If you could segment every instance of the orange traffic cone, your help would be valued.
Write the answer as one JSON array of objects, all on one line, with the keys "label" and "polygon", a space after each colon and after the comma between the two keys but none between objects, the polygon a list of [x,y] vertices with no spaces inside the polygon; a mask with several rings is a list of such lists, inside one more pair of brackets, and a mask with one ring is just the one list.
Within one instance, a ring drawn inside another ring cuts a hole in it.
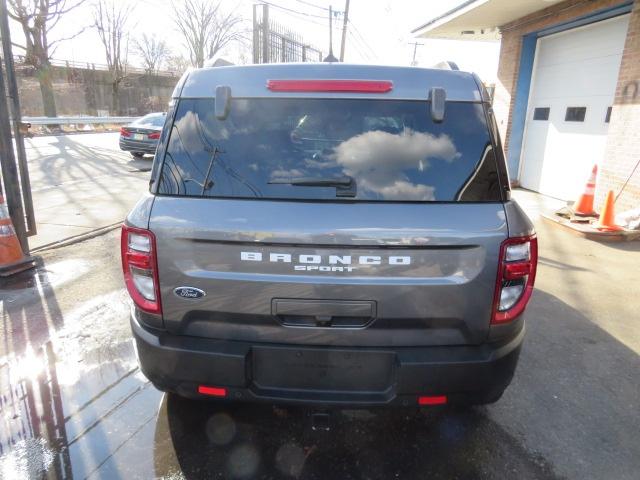
[{"label": "orange traffic cone", "polygon": [[6,204],[4,202],[4,197],[0,194],[0,277],[5,277],[26,270],[35,266],[35,262],[33,258],[24,255],[11,220]]},{"label": "orange traffic cone", "polygon": [[583,192],[573,206],[574,214],[580,216],[591,216],[595,214],[593,207],[597,172],[597,165],[594,165],[589,179]]},{"label": "orange traffic cone", "polygon": [[609,190],[606,197],[605,201],[604,206],[600,215],[598,223],[596,225],[596,229],[604,231],[616,231],[623,230],[623,228],[615,224],[614,202],[615,204],[614,194],[612,190]]}]

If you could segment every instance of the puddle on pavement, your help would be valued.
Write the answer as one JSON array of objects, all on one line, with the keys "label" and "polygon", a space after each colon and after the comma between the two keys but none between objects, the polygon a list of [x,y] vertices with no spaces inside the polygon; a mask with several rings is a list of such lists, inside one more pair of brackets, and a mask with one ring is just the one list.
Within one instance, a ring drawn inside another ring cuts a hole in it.
[{"label": "puddle on pavement", "polygon": [[89,271],[92,266],[91,262],[83,259],[70,259],[49,263],[45,265],[40,264],[34,269],[23,272],[9,279],[3,279],[0,284],[0,290],[2,301],[9,303],[13,301],[26,293],[30,290],[42,290],[45,288],[52,288],[59,287],[71,281]]},{"label": "puddle on pavement", "polygon": [[[68,282],[67,270],[78,276],[79,270],[89,268],[87,262],[67,261],[48,265],[45,274],[38,272],[23,284],[23,290],[12,290],[1,298],[4,349],[12,353],[0,357],[0,479],[58,478],[86,478],[118,446],[110,443],[112,438],[122,438],[115,431],[125,432],[143,415],[129,407],[136,398],[158,398],[150,402],[153,419],[160,396],[138,370],[128,322],[130,304],[126,292],[122,289],[96,296],[69,311],[52,308],[52,299],[46,296],[44,279],[57,287]],[[38,296],[39,301],[25,303],[10,295]]]},{"label": "puddle on pavement", "polygon": [[[35,351],[29,348],[22,356],[0,362],[0,475],[0,479],[39,478],[45,473],[54,478],[73,478],[73,458],[80,464],[87,463],[78,452],[100,451],[109,445],[104,440],[109,417],[126,403],[131,398],[150,386],[139,372],[136,364],[133,346],[130,339],[110,344],[107,349],[89,348],[77,345],[76,352],[68,352],[72,345],[70,341],[56,345],[51,341]],[[83,339],[77,336],[73,342],[82,343]]]}]

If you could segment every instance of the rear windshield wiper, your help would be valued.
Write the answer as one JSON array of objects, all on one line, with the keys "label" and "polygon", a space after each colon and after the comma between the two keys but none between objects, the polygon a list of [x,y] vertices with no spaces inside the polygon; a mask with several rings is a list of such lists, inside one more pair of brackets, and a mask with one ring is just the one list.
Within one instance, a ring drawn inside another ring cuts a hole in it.
[{"label": "rear windshield wiper", "polygon": [[275,179],[268,182],[268,184],[286,184],[294,186],[328,187],[336,187],[336,197],[355,197],[357,193],[357,188],[356,181],[353,177],[347,176],[341,177],[313,177],[287,178]]}]

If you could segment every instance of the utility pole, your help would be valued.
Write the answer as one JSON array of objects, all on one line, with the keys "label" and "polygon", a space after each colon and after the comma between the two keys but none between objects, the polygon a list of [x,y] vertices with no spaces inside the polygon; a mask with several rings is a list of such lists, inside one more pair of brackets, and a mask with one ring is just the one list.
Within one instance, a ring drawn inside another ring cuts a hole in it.
[{"label": "utility pole", "polygon": [[18,239],[25,254],[28,254],[28,243],[26,235],[22,202],[20,191],[19,177],[15,160],[10,124],[8,107],[6,101],[5,90],[4,73],[0,65],[0,103],[0,164],[7,205],[12,222]]},{"label": "utility pole", "polygon": [[412,63],[411,61],[411,66],[416,66],[417,64],[416,59],[416,55],[417,47],[419,46],[423,46],[424,44],[416,42],[411,42],[413,43],[409,43],[409,45],[414,45]]},{"label": "utility pole", "polygon": [[326,58],[325,56],[324,62],[338,62],[338,59],[333,55],[332,42],[332,23],[333,13],[332,6],[330,6],[329,9],[329,53]]},{"label": "utility pole", "polygon": [[[11,99],[12,103],[11,107],[13,124],[13,134],[16,146],[20,183],[22,194],[20,198],[24,200],[24,208],[27,222],[26,235],[34,235],[37,233],[27,161],[23,135],[20,128],[21,124],[21,111],[11,45],[10,29],[8,23],[7,7],[5,1],[0,1],[0,31],[2,43],[2,49],[6,70],[8,95]],[[14,218],[14,224],[18,221]],[[23,220],[20,223],[24,224]]]},{"label": "utility pole", "polygon": [[343,22],[342,36],[341,43],[340,58],[340,62],[344,62],[345,46],[346,39],[348,20],[348,16],[349,10],[350,0],[346,0],[345,7]]}]

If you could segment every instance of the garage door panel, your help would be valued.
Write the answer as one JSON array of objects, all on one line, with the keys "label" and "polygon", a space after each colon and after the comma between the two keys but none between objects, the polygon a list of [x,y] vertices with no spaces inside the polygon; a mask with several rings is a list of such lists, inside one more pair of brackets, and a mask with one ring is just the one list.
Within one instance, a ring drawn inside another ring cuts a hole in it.
[{"label": "garage door panel", "polygon": [[606,21],[544,37],[544,42],[539,45],[541,55],[539,61],[540,66],[563,64],[567,58],[579,61],[611,55],[616,52],[621,44],[623,45],[626,37],[626,28],[621,28],[621,24],[628,23],[628,15]]},{"label": "garage door panel", "polygon": [[[538,69],[534,88],[537,93],[536,100],[547,98],[554,98],[562,96],[595,96],[599,95],[611,97],[611,92],[616,90],[617,74],[614,79],[610,72],[619,68],[620,55],[596,59],[583,63],[571,62],[565,65],[560,65]],[[573,78],[572,82],[567,82],[566,78]]]},{"label": "garage door panel", "polygon": [[[538,39],[521,155],[520,181],[523,186],[565,200],[575,199],[583,187],[593,165],[601,162],[604,155],[608,125],[605,121],[607,107],[612,106],[628,23],[628,15]],[[584,121],[565,121],[567,107],[586,107]],[[532,120],[536,106],[550,108],[548,120]]]}]

